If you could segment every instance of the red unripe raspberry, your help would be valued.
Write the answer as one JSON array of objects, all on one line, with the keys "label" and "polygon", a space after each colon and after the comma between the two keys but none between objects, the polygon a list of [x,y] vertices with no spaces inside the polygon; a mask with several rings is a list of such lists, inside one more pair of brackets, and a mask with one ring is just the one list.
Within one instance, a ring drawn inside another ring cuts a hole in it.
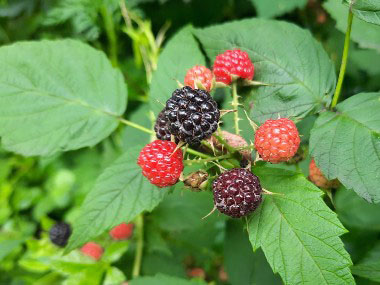
[{"label": "red unripe raspberry", "polygon": [[100,259],[103,253],[103,248],[98,244],[94,242],[88,242],[81,248],[81,252],[85,255],[97,261],[98,260]]},{"label": "red unripe raspberry", "polygon": [[213,75],[210,69],[206,68],[205,66],[197,65],[187,71],[184,81],[185,85],[188,86],[192,87],[194,89],[199,89],[202,84],[206,91],[210,91],[212,88],[213,79]]},{"label": "red unripe raspberry", "polygon": [[300,139],[298,131],[294,122],[286,118],[282,118],[275,120],[268,120],[262,125],[258,129],[255,134],[255,147],[257,151],[261,157],[264,161],[268,161],[272,163],[277,163],[287,161],[295,155],[300,143]]},{"label": "red unripe raspberry", "polygon": [[121,240],[128,239],[132,236],[134,227],[134,224],[132,223],[126,224],[128,223],[122,223],[117,226],[114,227],[110,232],[110,236],[115,240]]},{"label": "red unripe raspberry", "polygon": [[188,269],[187,274],[190,278],[197,278],[204,279],[206,278],[206,274],[204,270],[201,268],[191,268],[193,269]]},{"label": "red unripe raspberry", "polygon": [[183,169],[183,155],[181,149],[179,149],[174,153],[173,153],[177,146],[174,142],[160,140],[156,140],[151,143],[145,146],[141,151],[138,159],[138,163],[142,169],[143,175],[153,184],[159,187],[165,187],[170,186],[176,184],[180,176]]},{"label": "red unripe raspberry", "polygon": [[214,61],[213,72],[216,78],[216,82],[221,82],[229,85],[233,80],[232,76],[252,80],[254,75],[254,66],[249,57],[247,53],[238,49],[228,50],[223,53],[218,55]]},{"label": "red unripe raspberry", "polygon": [[321,171],[317,166],[314,160],[315,159],[312,159],[309,165],[309,179],[317,186],[321,188],[327,189],[332,188],[338,188],[339,186],[339,181],[335,179],[330,181],[325,177]]}]

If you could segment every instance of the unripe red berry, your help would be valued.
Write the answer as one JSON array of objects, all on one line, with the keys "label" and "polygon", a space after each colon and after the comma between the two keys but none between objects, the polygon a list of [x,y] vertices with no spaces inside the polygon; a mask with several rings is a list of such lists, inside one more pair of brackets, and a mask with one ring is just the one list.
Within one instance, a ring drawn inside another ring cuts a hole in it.
[{"label": "unripe red berry", "polygon": [[138,159],[138,163],[142,169],[143,175],[153,184],[159,187],[165,187],[170,186],[176,184],[180,176],[183,169],[183,157],[182,150],[180,149],[175,150],[177,146],[174,142],[160,140],[156,140],[151,143],[145,146],[141,151]]},{"label": "unripe red berry", "polygon": [[132,223],[121,223],[113,228],[110,232],[110,236],[115,240],[123,240],[128,239],[132,236],[134,227],[134,224]]},{"label": "unripe red berry", "polygon": [[217,82],[221,82],[228,85],[234,80],[232,79],[239,77],[245,79],[252,80],[254,75],[254,66],[249,57],[247,53],[238,49],[228,50],[221,54],[217,55],[214,62],[213,71]]},{"label": "unripe red berry", "polygon": [[275,120],[268,120],[262,125],[258,129],[255,134],[255,147],[257,151],[261,157],[264,161],[268,161],[272,163],[277,163],[287,161],[294,156],[298,149],[300,142],[300,137],[296,126],[293,121],[286,118],[283,118]]},{"label": "unripe red berry", "polygon": [[100,259],[103,254],[103,248],[98,244],[94,242],[88,242],[81,248],[81,252],[85,255],[97,261]]},{"label": "unripe red berry", "polygon": [[[185,85],[190,87],[194,89],[204,89],[209,92],[212,88],[213,80],[213,75],[211,71],[212,70],[210,70],[204,66],[200,65],[196,65],[187,71],[184,81]],[[203,86],[205,88],[200,88]]]}]

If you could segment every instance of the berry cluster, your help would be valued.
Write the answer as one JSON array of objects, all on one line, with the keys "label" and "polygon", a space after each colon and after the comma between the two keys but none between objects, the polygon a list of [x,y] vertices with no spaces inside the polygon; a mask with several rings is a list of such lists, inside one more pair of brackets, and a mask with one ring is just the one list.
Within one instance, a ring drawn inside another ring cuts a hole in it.
[{"label": "berry cluster", "polygon": [[[60,222],[56,224],[50,229],[49,234],[50,239],[52,243],[60,247],[65,246],[71,234],[71,226],[67,223]],[[109,234],[113,240],[118,241],[128,239],[132,237],[134,226],[134,224],[130,223],[122,223],[112,228]],[[80,250],[82,254],[96,261],[100,260],[104,252],[103,247],[99,244],[95,242],[88,242],[82,246]]]},{"label": "berry cluster", "polygon": [[[184,143],[196,147],[204,140],[208,140],[213,149],[221,153],[226,153],[225,146],[211,135],[218,129],[220,113],[216,103],[209,93],[215,87],[228,85],[240,79],[251,81],[254,75],[254,66],[247,53],[238,49],[224,51],[216,57],[212,71],[204,66],[197,65],[188,70],[184,79],[185,86],[175,90],[167,101],[164,108],[158,115],[154,128],[158,140],[147,145],[141,150],[138,161],[144,176],[153,184],[159,187],[166,187],[176,184],[180,178],[184,167],[182,151],[179,147]],[[212,184],[215,207],[221,212],[234,218],[243,217],[254,211],[262,201],[262,190],[258,177],[245,168],[237,168],[223,172]],[[277,120],[268,120],[258,128],[255,134],[255,147],[262,160],[273,163],[288,162],[296,153],[300,143],[300,138],[295,123],[285,117]],[[248,167],[252,158],[250,149],[246,141],[238,135],[223,131],[219,133],[231,148],[248,148],[239,151],[241,160],[240,167]],[[208,172],[198,171],[193,173],[184,179],[185,186],[196,192],[208,186]]]}]

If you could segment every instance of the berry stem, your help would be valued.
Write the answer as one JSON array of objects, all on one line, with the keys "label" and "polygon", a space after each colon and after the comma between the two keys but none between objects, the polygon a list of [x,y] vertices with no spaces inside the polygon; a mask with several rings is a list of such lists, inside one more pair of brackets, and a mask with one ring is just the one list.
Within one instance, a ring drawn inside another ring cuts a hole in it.
[{"label": "berry stem", "polygon": [[198,163],[204,163],[212,161],[219,160],[227,158],[231,158],[231,155],[229,154],[225,154],[227,155],[224,155],[213,157],[203,159],[195,160],[184,160],[184,164],[186,165],[190,165]]},{"label": "berry stem", "polygon": [[331,109],[335,107],[337,105],[341,91],[344,78],[346,69],[348,53],[349,52],[350,38],[351,31],[353,18],[352,7],[352,1],[350,4],[347,22],[347,28],[345,36],[344,46],[341,65],[337,84],[333,98],[331,105]]},{"label": "berry stem", "polygon": [[144,127],[138,124],[132,122],[128,120],[124,119],[120,117],[117,119],[122,123],[129,126],[142,131],[149,134],[154,135],[155,135],[155,133],[154,131]]},{"label": "berry stem", "polygon": [[136,234],[137,240],[136,251],[133,266],[132,274],[132,278],[136,278],[140,275],[140,271],[142,259],[144,243],[144,219],[143,214],[141,214],[137,216],[135,223],[136,229]]},{"label": "berry stem", "polygon": [[190,148],[188,148],[187,147],[186,152],[206,159],[212,158],[212,157],[208,155],[197,151]]},{"label": "berry stem", "polygon": [[237,83],[235,80],[232,84],[232,102],[231,104],[233,108],[234,112],[234,122],[235,132],[238,136],[240,132],[239,126],[239,122],[238,107],[239,103],[238,102],[237,85]]},{"label": "berry stem", "polygon": [[226,140],[221,136],[215,133],[212,135],[217,139],[219,143],[223,145],[223,147],[225,147],[229,153],[234,154],[236,151],[236,149],[228,144]]}]

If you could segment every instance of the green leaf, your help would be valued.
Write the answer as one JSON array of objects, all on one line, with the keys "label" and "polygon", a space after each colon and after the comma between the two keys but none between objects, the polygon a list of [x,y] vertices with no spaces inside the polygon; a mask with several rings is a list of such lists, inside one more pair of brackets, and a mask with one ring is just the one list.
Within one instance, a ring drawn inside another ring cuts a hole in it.
[{"label": "green leaf", "polygon": [[348,0],[344,0],[346,5],[349,6],[351,2],[353,2],[352,9],[353,14],[360,19],[361,19],[369,23],[380,25],[380,2],[377,0],[354,0],[356,1]]},{"label": "green leaf", "polygon": [[106,273],[106,277],[103,283],[103,285],[109,285],[122,284],[122,282],[126,280],[126,278],[124,274],[121,270],[116,267],[112,267],[108,268]]},{"label": "green leaf", "polygon": [[269,118],[288,117],[302,117],[320,110],[326,104],[330,102],[336,79],[333,64],[320,44],[314,40],[309,32],[289,23],[279,21],[259,19],[249,19],[215,26],[196,31],[196,34],[210,59],[214,61],[216,55],[228,49],[238,48],[247,52],[255,66],[255,80],[270,84],[270,86],[252,88],[251,96],[247,100],[250,106],[250,116],[256,121],[262,122]]},{"label": "green leaf", "polygon": [[74,224],[74,229],[65,252],[72,250],[113,227],[123,222],[129,222],[140,213],[153,210],[164,197],[167,192],[167,189],[160,189],[150,183],[142,174],[141,168],[136,163],[141,147],[135,147],[130,149],[103,172],[98,178],[93,189],[86,198],[81,208],[81,214]]},{"label": "green leaf", "polygon": [[[370,24],[356,17],[353,21],[351,35],[351,39],[359,44],[361,47],[375,49],[380,52],[380,36],[379,38],[380,31],[380,27],[376,25]],[[328,0],[322,5],[328,12],[336,22],[337,29],[344,33],[346,32],[347,24],[348,8],[343,4],[341,0]]]},{"label": "green leaf", "polygon": [[153,277],[141,277],[128,282],[132,285],[196,285],[196,284],[200,285],[207,284],[203,281],[199,280],[188,280],[175,277],[168,276],[161,274],[159,274]]},{"label": "green leaf", "polygon": [[58,41],[23,42],[0,48],[0,134],[4,148],[27,156],[36,155],[50,155],[56,152],[77,149],[88,146],[92,146],[108,136],[118,125],[117,117],[123,114],[126,106],[126,87],[121,73],[112,67],[104,54],[78,41],[70,40],[60,40]]},{"label": "green leaf", "polygon": [[266,0],[251,0],[251,1],[254,5],[256,8],[258,16],[264,18],[270,18],[282,15],[291,11],[297,8],[302,8],[306,5],[307,1],[308,0],[274,0],[270,1]]},{"label": "green leaf", "polygon": [[363,260],[362,260],[352,268],[352,270],[353,274],[362,277],[369,279],[376,282],[380,282],[380,243],[377,243],[373,249],[369,251],[369,253],[365,256]]},{"label": "green leaf", "polygon": [[248,284],[269,284],[273,285],[278,284],[282,284],[280,278],[274,275],[261,250],[254,252],[251,250],[251,246],[245,230],[243,228],[243,223],[230,220],[227,224],[226,237],[224,247],[224,259],[225,269],[228,275],[229,282],[233,285]]},{"label": "green leaf", "polygon": [[347,189],[352,189],[360,196],[370,202],[380,203],[380,190],[379,192],[380,178],[379,173],[380,167],[380,93],[361,93],[352,97],[337,105],[337,112],[325,112],[318,118],[311,132],[310,145],[310,151],[315,160],[317,165],[328,179],[333,179],[338,178]]},{"label": "green leaf", "polygon": [[175,89],[179,88],[178,84],[176,80],[183,83],[184,78],[187,71],[189,69],[195,65],[205,65],[205,60],[196,40],[195,39],[192,34],[193,28],[188,26],[181,30],[172,38],[168,42],[164,48],[159,58],[157,71],[153,75],[151,86],[149,103],[152,110],[157,114],[164,108],[163,104],[169,99]]},{"label": "green leaf", "polygon": [[271,195],[266,195],[260,208],[253,214],[249,223],[249,237],[254,250],[261,247],[274,272],[280,274],[285,284],[355,284],[349,268],[352,263],[348,254],[345,250],[339,236],[347,232],[337,218],[336,214],[330,210],[321,198],[322,192],[310,182],[301,174],[280,169],[261,167],[256,167],[253,172],[259,176],[262,186],[266,189],[277,194]]},{"label": "green leaf", "polygon": [[348,190],[343,187],[341,187],[334,196],[334,203],[338,216],[342,223],[348,227],[363,230],[376,231],[380,231],[380,222],[379,218],[380,214],[380,205],[375,204],[371,204],[356,195],[354,191]]}]

